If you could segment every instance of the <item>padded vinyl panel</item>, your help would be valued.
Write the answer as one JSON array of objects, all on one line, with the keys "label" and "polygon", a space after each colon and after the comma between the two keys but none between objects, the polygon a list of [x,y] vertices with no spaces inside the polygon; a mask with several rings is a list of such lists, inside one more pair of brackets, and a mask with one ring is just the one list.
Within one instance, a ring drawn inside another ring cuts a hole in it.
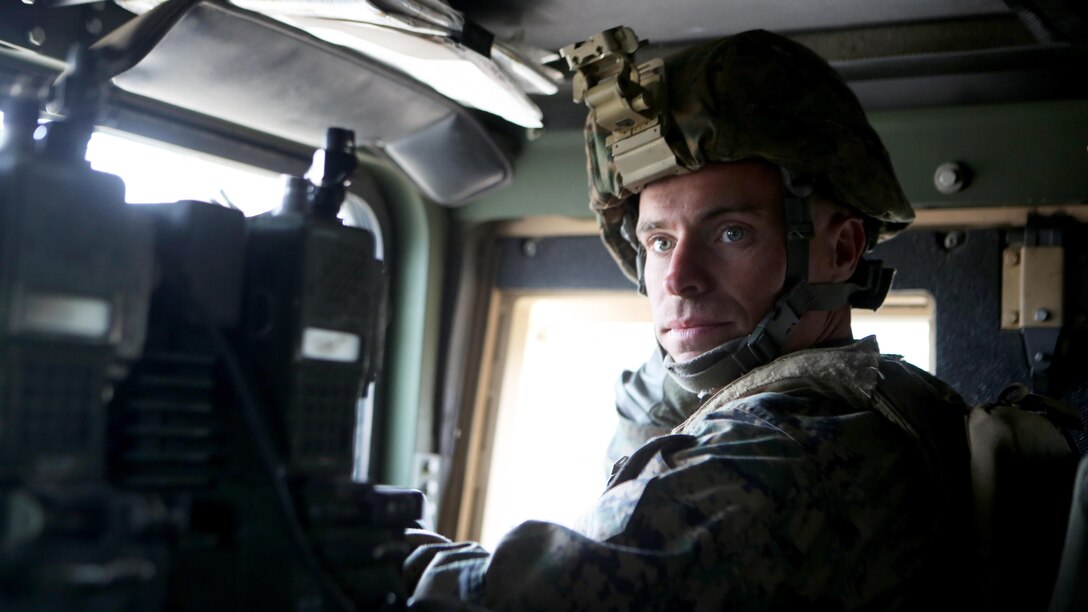
[{"label": "padded vinyl panel", "polygon": [[510,162],[479,122],[463,108],[410,78],[354,52],[328,44],[301,31],[261,15],[222,4],[203,2],[190,9],[135,66],[113,79],[123,90],[314,147],[322,146],[326,128],[333,126],[354,129],[358,143],[381,149],[388,144],[390,155],[429,198],[446,205],[458,205],[508,183],[513,175]]},{"label": "padded vinyl panel", "polygon": [[[465,136],[481,128],[463,114],[452,113],[399,140],[386,142],[385,151],[409,176],[426,176],[426,181],[416,181],[430,198],[442,202],[467,202],[491,186],[504,186],[513,178],[510,170],[492,162],[492,158],[498,154],[488,136],[478,139]],[[465,175],[466,166],[475,169],[475,175]]]}]

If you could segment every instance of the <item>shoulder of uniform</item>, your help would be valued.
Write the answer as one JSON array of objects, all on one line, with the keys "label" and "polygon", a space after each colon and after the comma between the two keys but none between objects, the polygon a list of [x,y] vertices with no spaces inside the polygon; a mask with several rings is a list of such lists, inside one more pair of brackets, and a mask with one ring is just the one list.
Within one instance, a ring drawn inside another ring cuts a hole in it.
[{"label": "shoulder of uniform", "polygon": [[966,413],[969,407],[959,394],[949,385],[935,376],[904,360],[900,355],[880,355],[878,366],[880,376],[876,390],[890,400],[907,399],[914,405],[937,402],[957,408],[961,416]]}]

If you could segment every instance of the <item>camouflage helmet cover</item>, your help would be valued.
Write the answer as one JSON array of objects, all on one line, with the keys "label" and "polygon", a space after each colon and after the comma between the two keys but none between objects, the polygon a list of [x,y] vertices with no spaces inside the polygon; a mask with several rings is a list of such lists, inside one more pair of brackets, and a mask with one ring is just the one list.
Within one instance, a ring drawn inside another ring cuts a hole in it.
[{"label": "camouflage helmet cover", "polygon": [[[848,206],[878,224],[881,235],[889,235],[907,226],[915,215],[896,178],[887,151],[869,123],[856,97],[833,68],[808,48],[775,34],[759,30],[742,33],[680,52],[665,60],[665,95],[664,132],[680,166],[694,172],[710,162],[761,159],[791,171],[816,177],[819,192],[835,201]],[[590,180],[590,206],[598,216],[599,229],[608,248],[629,277],[636,279],[636,251],[620,231],[633,192],[623,185],[606,140],[610,133],[596,124],[592,109],[586,123],[585,139]]]}]

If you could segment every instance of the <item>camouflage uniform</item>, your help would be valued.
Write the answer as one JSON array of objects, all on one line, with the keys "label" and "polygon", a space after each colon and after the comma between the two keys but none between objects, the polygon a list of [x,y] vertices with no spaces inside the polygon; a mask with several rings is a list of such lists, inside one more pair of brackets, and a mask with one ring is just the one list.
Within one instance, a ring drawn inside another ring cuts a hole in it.
[{"label": "camouflage uniform", "polygon": [[630,454],[654,437],[667,434],[695,411],[702,403],[698,396],[682,388],[665,370],[660,351],[656,349],[649,359],[636,371],[624,371],[617,381],[615,391],[617,418],[617,427],[606,454],[609,468],[621,458]]},{"label": "camouflage uniform", "polygon": [[880,355],[872,338],[844,347],[794,352],[751,372],[723,388],[668,435],[656,438],[617,465],[607,489],[576,530],[548,523],[526,522],[509,533],[491,556],[474,544],[417,551],[413,563],[434,556],[415,593],[418,600],[450,598],[498,610],[770,609],[802,606],[832,609],[892,609],[913,606],[933,592],[960,547],[948,537],[962,530],[967,459],[963,430],[964,405],[947,386],[897,359]]}]

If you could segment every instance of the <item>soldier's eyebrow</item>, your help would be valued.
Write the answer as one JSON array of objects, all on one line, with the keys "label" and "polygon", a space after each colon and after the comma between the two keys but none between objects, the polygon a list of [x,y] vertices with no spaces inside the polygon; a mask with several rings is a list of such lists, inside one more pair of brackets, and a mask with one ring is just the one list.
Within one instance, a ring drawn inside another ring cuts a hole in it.
[{"label": "soldier's eyebrow", "polygon": [[[755,205],[747,204],[740,204],[738,205],[728,205],[710,209],[700,214],[697,218],[697,222],[701,224],[711,221],[717,217],[728,214],[760,214],[765,211],[763,208]],[[668,219],[668,215],[665,215],[661,218],[648,220],[639,224],[636,229],[636,235],[639,235],[666,227],[670,224]]]}]

